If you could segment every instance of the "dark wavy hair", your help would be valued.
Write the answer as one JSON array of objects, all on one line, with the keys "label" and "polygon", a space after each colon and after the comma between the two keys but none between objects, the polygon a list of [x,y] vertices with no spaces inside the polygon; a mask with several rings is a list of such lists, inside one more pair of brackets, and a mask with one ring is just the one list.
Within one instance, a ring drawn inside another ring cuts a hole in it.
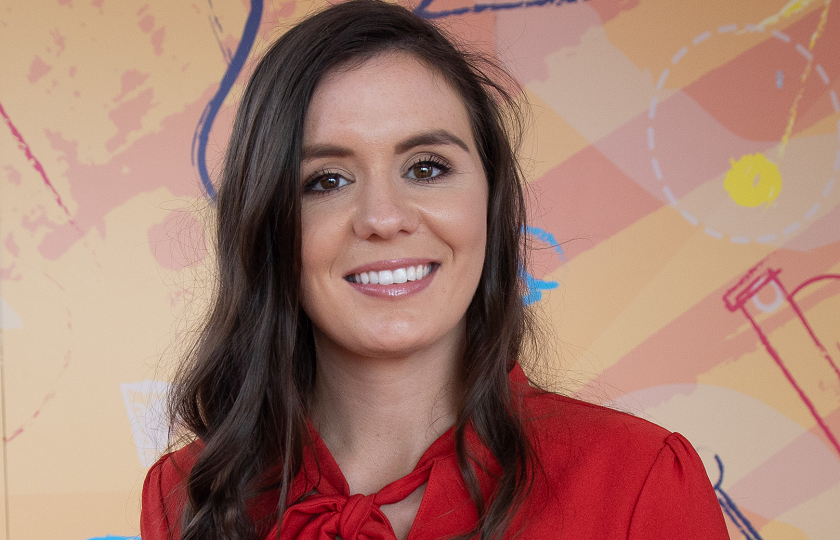
[{"label": "dark wavy hair", "polygon": [[[254,523],[247,511],[254,498],[271,490],[280,495],[274,522],[282,518],[291,481],[300,468],[304,447],[311,442],[307,426],[306,402],[316,380],[312,324],[300,305],[301,245],[300,216],[301,200],[300,173],[304,120],[314,90],[325,75],[336,69],[350,69],[386,51],[409,53],[445,78],[464,103],[489,186],[486,251],[482,276],[466,315],[466,346],[458,372],[462,391],[454,428],[459,468],[479,514],[478,524],[463,537],[501,538],[529,491],[536,459],[525,433],[518,403],[509,388],[508,374],[530,333],[530,318],[522,300],[525,214],[522,182],[516,152],[522,127],[517,84],[491,60],[459,50],[438,28],[404,8],[378,0],[353,0],[327,8],[299,23],[276,41],[255,68],[238,110],[226,156],[218,193],[216,234],[218,275],[214,301],[203,331],[177,375],[171,400],[173,424],[194,434],[205,446],[185,481],[187,500],[181,523],[182,540],[254,539],[266,524]],[[474,458],[465,435],[469,425],[497,459],[502,471],[490,499],[484,500],[475,473],[484,466]]]}]

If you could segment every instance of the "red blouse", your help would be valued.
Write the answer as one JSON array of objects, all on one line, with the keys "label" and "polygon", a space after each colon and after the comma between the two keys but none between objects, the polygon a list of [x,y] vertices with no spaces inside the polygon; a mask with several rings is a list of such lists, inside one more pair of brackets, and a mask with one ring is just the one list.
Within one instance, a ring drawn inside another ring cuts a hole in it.
[{"label": "red blouse", "polygon": [[[518,365],[510,377],[513,388],[524,393],[527,428],[543,469],[536,474],[532,492],[515,517],[507,537],[520,530],[522,539],[729,540],[723,515],[700,458],[685,438],[641,419],[622,413],[557,395],[531,392]],[[288,508],[283,518],[282,540],[331,540],[338,536],[344,540],[395,540],[393,530],[378,506],[400,501],[424,483],[428,484],[407,540],[437,540],[468,531],[476,524],[477,514],[457,466],[453,429],[446,432],[427,449],[412,473],[367,496],[351,495],[345,478],[327,448],[313,428],[314,445],[305,453],[303,467],[291,486],[289,501],[293,501],[310,492],[314,493]],[[162,457],[149,471],[144,485],[141,524],[142,540],[167,540],[177,538],[185,495],[181,482],[201,449],[198,443]],[[270,517],[277,504],[277,494],[266,494],[256,501],[250,511],[266,540],[276,538],[276,524],[272,525]],[[488,466],[488,472],[479,471],[479,480],[486,497],[492,492],[497,464],[472,433],[468,433],[469,442],[479,449],[478,458]]]}]

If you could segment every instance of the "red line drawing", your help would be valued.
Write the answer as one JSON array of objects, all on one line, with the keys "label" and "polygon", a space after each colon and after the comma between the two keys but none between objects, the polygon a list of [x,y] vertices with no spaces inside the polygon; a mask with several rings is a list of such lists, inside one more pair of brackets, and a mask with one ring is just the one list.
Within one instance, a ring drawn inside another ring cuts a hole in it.
[{"label": "red line drawing", "polygon": [[[828,274],[816,276],[805,281],[789,293],[779,278],[782,269],[772,268],[761,269],[761,263],[748,271],[735,286],[728,290],[722,299],[730,312],[742,311],[757,333],[761,342],[806,406],[833,447],[840,455],[840,441],[825,422],[825,416],[832,411],[836,404],[830,402],[840,394],[840,368],[827,349],[821,342],[794,298],[802,289],[819,281],[840,279],[840,274]],[[801,323],[814,348],[809,350],[807,343],[803,343],[800,351],[793,357],[784,358],[770,340],[750,310],[750,303],[758,311],[768,313],[776,311],[786,301]],[[767,286],[775,292],[775,299],[768,304],[759,299],[758,293]],[[830,396],[832,388],[836,389],[835,396]]]},{"label": "red line drawing", "polygon": [[[34,423],[49,402],[53,400],[56,396],[57,391],[54,387],[51,391],[46,394],[41,402],[31,416],[18,426],[10,435],[3,437],[3,442],[7,443],[12,441],[22,434],[30,426]],[[56,378],[58,380],[70,366],[71,360],[71,351],[65,352],[65,360]]]},{"label": "red line drawing", "polygon": [[69,210],[54,186],[48,177],[40,161],[35,157],[30,148],[19,131],[12,122],[0,103],[0,114],[9,128],[12,134],[18,142],[18,146],[24,153],[27,159],[35,170],[40,174],[45,184],[51,191],[57,204],[59,205],[67,216],[69,221],[74,227],[78,228]]}]

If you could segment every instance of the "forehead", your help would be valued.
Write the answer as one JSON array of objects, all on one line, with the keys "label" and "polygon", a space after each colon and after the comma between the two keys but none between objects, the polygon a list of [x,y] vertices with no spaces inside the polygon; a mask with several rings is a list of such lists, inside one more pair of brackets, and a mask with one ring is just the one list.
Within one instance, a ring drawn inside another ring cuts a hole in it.
[{"label": "forehead", "polygon": [[411,54],[400,52],[386,52],[373,57],[360,64],[334,70],[326,75],[316,88],[306,115],[304,137],[307,141],[336,138],[342,134],[358,134],[372,140],[388,138],[411,131],[443,128],[454,132],[474,147],[468,113],[463,100],[441,74]]}]

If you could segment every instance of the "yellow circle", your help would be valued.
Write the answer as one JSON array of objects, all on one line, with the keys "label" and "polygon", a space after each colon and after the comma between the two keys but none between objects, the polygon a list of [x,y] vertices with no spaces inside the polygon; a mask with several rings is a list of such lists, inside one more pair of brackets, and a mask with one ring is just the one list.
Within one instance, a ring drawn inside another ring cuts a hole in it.
[{"label": "yellow circle", "polygon": [[756,207],[762,204],[770,205],[779,195],[782,185],[782,178],[777,165],[760,153],[744,155],[736,161],[730,158],[731,166],[724,179],[724,187],[732,200],[740,206],[749,207]]}]

